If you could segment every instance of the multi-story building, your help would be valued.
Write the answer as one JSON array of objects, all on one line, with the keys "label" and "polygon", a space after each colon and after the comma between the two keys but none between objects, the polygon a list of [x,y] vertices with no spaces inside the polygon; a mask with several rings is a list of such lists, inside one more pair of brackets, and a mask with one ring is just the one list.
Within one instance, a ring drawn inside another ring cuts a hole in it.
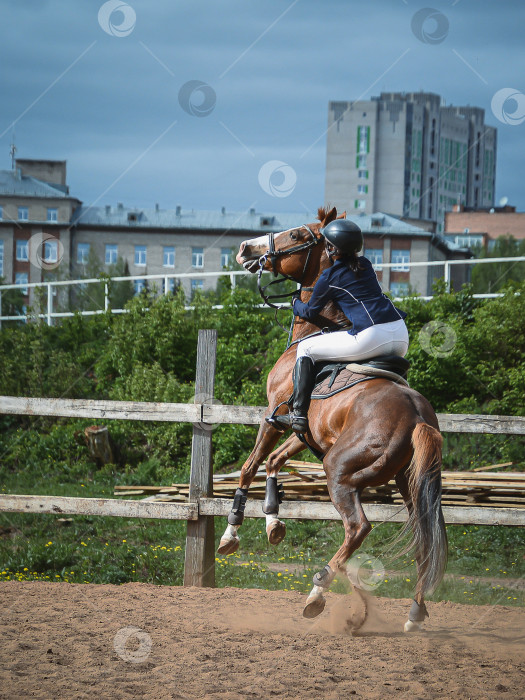
[{"label": "multi-story building", "polygon": [[445,214],[458,202],[468,206],[489,207],[493,205],[495,187],[496,129],[484,124],[484,110],[476,107],[443,106],[440,95],[432,93],[419,92],[415,93],[384,93],[369,100],[330,102],[328,120],[325,201],[342,209],[370,214],[376,211],[382,211],[398,217],[435,222],[438,233],[443,231]]},{"label": "multi-story building", "polygon": [[66,182],[66,161],[43,161],[17,160],[15,169],[11,171],[0,171],[0,276],[4,281],[19,284],[27,291],[24,285],[34,282],[41,282],[44,276],[52,277],[56,266],[69,269],[70,230],[73,213],[81,203],[78,199],[70,195]]},{"label": "multi-story building", "polygon": [[496,239],[502,236],[508,236],[518,240],[525,240],[525,212],[516,212],[516,207],[506,204],[501,206],[482,209],[478,208],[468,208],[461,205],[455,205],[451,212],[447,212],[445,218],[445,235],[447,239],[459,245],[471,247],[478,246],[488,247],[489,252]]},{"label": "multi-story building", "polygon": [[[140,277],[134,283],[135,291],[140,292],[146,284],[142,276],[161,275],[165,278],[155,284],[162,291],[167,277],[168,290],[180,282],[188,296],[197,289],[214,290],[218,279],[215,274],[202,278],[197,273],[216,273],[228,268],[241,241],[273,231],[285,230],[315,219],[303,213],[269,214],[250,209],[243,212],[185,210],[178,206],[174,209],[141,209],[118,206],[82,206],[80,200],[70,196],[65,180],[65,163],[34,161],[22,161],[27,172],[38,172],[48,182],[24,173],[18,162],[17,171],[0,171],[0,205],[3,217],[0,221],[0,274],[6,283],[26,284],[47,278],[78,279],[93,275],[93,268],[112,274],[119,259],[132,276]],[[366,254],[376,266],[383,289],[398,295],[412,290],[424,295],[431,293],[433,279],[443,276],[443,267],[409,267],[409,263],[470,257],[469,251],[446,241],[442,236],[382,213],[367,215],[362,211],[349,217],[359,224],[364,233]],[[65,306],[66,288],[62,288],[52,304],[55,309],[59,301]],[[33,249],[40,243],[42,249],[37,257]],[[34,294],[26,294],[26,303],[32,303]],[[462,276],[455,284],[466,280]]]}]

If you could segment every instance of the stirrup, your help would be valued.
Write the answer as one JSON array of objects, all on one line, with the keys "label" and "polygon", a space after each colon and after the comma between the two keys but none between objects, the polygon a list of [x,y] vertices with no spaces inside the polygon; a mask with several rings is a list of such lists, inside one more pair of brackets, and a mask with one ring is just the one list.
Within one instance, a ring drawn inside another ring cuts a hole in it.
[{"label": "stirrup", "polygon": [[264,420],[275,429],[283,433],[287,430],[289,426],[280,425],[280,419],[286,416],[269,416]]},{"label": "stirrup", "polygon": [[276,418],[282,426],[286,426],[286,428],[291,428],[295,432],[301,434],[308,432],[308,420],[306,416],[300,416],[292,412],[290,414],[282,416],[276,416]]},{"label": "stirrup", "polygon": [[284,431],[291,428],[295,432],[301,434],[308,432],[308,417],[298,416],[293,413],[289,413],[289,414],[273,416],[266,419],[273,427]]}]

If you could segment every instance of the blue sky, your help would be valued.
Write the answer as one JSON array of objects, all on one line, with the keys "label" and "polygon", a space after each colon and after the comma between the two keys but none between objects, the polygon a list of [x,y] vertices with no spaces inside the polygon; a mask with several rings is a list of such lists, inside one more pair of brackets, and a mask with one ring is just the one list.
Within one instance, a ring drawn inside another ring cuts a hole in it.
[{"label": "blue sky", "polygon": [[[172,208],[179,204],[184,208],[243,210],[253,206],[262,211],[313,211],[323,203],[327,110],[329,100],[366,99],[383,91],[433,91],[443,96],[448,104],[472,104],[486,109],[486,123],[498,127],[497,201],[503,196],[524,211],[525,124],[502,123],[490,108],[495,93],[509,87],[518,93],[518,102],[507,101],[502,113],[521,118],[520,94],[525,92],[523,38],[525,3],[513,1],[435,0],[226,0],[133,0],[106,5],[98,0],[2,0],[0,36],[0,168],[10,168],[9,148],[14,131],[19,158],[67,159],[70,190],[88,205],[124,202],[127,206]],[[271,189],[260,187],[259,171],[269,161],[281,161],[291,167],[296,183],[287,196],[272,196]],[[428,18],[417,36],[410,25],[416,12],[430,7],[442,24]],[[436,28],[441,32],[436,43],[427,43]],[[190,114],[201,109],[205,116]]]}]

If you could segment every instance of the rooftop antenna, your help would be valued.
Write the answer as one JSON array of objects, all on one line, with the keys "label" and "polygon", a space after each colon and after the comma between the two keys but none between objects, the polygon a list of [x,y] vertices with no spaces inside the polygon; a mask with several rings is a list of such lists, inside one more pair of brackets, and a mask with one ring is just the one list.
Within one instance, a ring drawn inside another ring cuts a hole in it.
[{"label": "rooftop antenna", "polygon": [[11,168],[14,172],[15,168],[15,163],[16,159],[15,158],[17,150],[15,143],[15,135],[13,130],[12,141],[10,148],[11,164]]}]

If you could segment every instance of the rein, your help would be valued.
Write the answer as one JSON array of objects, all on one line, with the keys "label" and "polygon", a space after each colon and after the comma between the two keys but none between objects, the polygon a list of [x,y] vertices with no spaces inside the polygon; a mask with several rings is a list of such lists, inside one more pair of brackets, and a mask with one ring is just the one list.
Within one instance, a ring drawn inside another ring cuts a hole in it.
[{"label": "rein", "polygon": [[[305,276],[313,247],[317,246],[324,238],[318,238],[309,226],[305,224],[300,228],[305,228],[311,236],[310,240],[286,250],[279,251],[275,249],[275,233],[271,231],[268,235],[269,239],[269,248],[267,252],[259,258],[259,268],[257,282],[258,290],[265,304],[278,311],[286,307],[272,303],[272,300],[281,299],[293,296],[297,290],[280,294],[267,294],[266,290],[274,284],[278,284],[286,280],[290,280],[299,283],[300,287],[299,291],[313,291],[312,287],[302,287],[302,282]],[[308,249],[308,253],[299,281],[290,276],[282,273],[279,278],[276,266],[277,258],[286,255],[291,255]],[[263,286],[260,284],[264,266],[269,258],[275,279]]]},{"label": "rein", "polygon": [[[318,238],[309,226],[305,224],[300,227],[305,228],[311,236],[310,240],[286,250],[279,251],[275,249],[275,233],[271,231],[268,235],[269,239],[269,248],[267,252],[259,258],[259,268],[257,280],[257,284],[258,290],[265,304],[270,307],[275,309],[275,321],[285,332],[288,330],[288,341],[287,346],[289,348],[295,322],[295,317],[293,315],[289,330],[279,321],[278,316],[279,311],[288,307],[274,304],[272,300],[285,299],[294,295],[299,291],[313,291],[313,287],[302,287],[302,282],[305,276],[311,256],[312,249],[322,241],[324,237]],[[281,277],[278,277],[278,273],[276,267],[277,258],[286,255],[291,255],[308,249],[308,253],[299,281],[288,275],[281,273]],[[267,294],[266,290],[273,285],[281,283],[286,280],[290,280],[299,284],[299,289],[292,292],[287,292],[280,294]],[[273,274],[276,279],[263,286],[261,284],[261,280],[265,265],[268,258],[270,260]]]},{"label": "rein", "polygon": [[[305,338],[300,339],[292,341],[293,332],[295,324],[295,315],[293,315],[289,329],[285,328],[278,318],[278,311],[289,308],[286,306],[273,304],[272,300],[288,298],[302,291],[313,291],[314,287],[303,287],[302,282],[306,274],[312,250],[316,246],[324,240],[323,235],[319,239],[309,226],[305,224],[300,227],[307,230],[311,236],[308,241],[288,249],[279,251],[275,249],[275,233],[269,233],[269,250],[259,258],[259,268],[257,282],[258,290],[265,304],[270,307],[275,309],[275,322],[288,334],[287,349]],[[302,251],[308,249],[308,254],[299,280],[283,273],[278,277],[276,266],[277,258],[286,255],[291,255]],[[292,292],[287,292],[280,294],[267,294],[266,291],[271,285],[280,283],[286,280],[290,280],[299,284],[299,289]],[[273,273],[276,278],[262,287],[261,280],[264,266],[269,258]],[[332,331],[328,328],[324,328],[319,331],[309,334],[306,338],[314,337]],[[342,324],[341,330],[347,328],[348,324]]]}]

